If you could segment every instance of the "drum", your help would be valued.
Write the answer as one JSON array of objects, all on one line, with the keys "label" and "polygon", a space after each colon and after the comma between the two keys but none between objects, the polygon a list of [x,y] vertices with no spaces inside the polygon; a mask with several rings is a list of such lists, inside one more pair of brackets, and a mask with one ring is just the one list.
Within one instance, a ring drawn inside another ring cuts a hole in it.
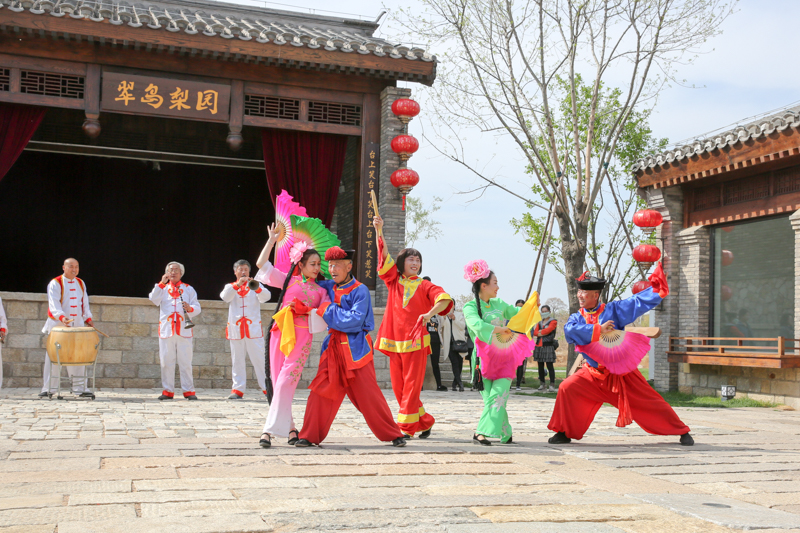
[{"label": "drum", "polygon": [[[47,340],[46,347],[49,358],[52,363],[58,363],[60,358],[61,365],[89,365],[94,363],[98,353],[99,335],[92,327],[67,327],[59,326],[52,329]],[[59,343],[58,356],[56,350],[56,343]]]}]

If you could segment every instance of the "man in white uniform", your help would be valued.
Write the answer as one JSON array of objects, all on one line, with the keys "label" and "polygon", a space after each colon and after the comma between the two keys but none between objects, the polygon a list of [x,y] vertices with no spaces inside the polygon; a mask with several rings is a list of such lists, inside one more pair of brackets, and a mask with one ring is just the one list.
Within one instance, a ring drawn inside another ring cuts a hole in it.
[{"label": "man in white uniform", "polygon": [[[77,327],[92,326],[92,316],[89,304],[89,299],[85,283],[77,276],[79,272],[79,262],[73,258],[67,258],[62,266],[63,274],[50,281],[47,288],[48,304],[48,318],[42,332],[48,335],[55,326]],[[85,397],[92,395],[87,386],[84,366],[68,366],[67,371],[68,375],[73,378],[72,391]],[[47,397],[51,390],[51,365],[49,357],[45,352],[45,361],[43,369],[43,387],[38,397]]]},{"label": "man in white uniform", "polygon": [[231,349],[233,386],[229,399],[242,399],[246,386],[246,359],[248,355],[261,389],[266,396],[265,371],[265,351],[260,304],[270,300],[270,292],[259,284],[255,291],[249,289],[248,284],[252,279],[250,275],[251,265],[247,260],[238,260],[233,267],[237,281],[226,285],[220,296],[222,300],[229,304],[229,313],[226,336],[230,341]]},{"label": "man in white uniform", "polygon": [[2,380],[3,376],[2,371],[2,343],[4,345],[7,334],[7,321],[5,312],[3,306],[1,298],[0,301],[0,390],[2,387]]},{"label": "man in white uniform", "polygon": [[177,361],[180,371],[180,380],[184,398],[191,400],[197,400],[193,384],[192,367],[193,348],[192,329],[186,329],[186,317],[192,318],[200,314],[201,310],[195,290],[190,286],[180,281],[185,272],[184,266],[177,262],[170,262],[165,269],[165,274],[149,295],[149,299],[160,308],[159,327],[159,350],[163,391],[158,400],[172,400],[174,395],[175,366]]}]

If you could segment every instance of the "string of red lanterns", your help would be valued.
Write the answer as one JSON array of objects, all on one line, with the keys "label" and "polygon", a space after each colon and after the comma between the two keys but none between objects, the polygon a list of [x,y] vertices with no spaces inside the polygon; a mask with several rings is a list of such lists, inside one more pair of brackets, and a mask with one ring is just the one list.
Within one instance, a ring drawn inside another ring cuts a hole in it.
[{"label": "string of red lanterns", "polygon": [[398,189],[403,196],[402,210],[405,211],[405,202],[406,196],[419,182],[419,176],[417,172],[407,167],[407,161],[419,148],[419,142],[412,136],[408,134],[408,122],[420,113],[420,105],[412,99],[402,98],[394,101],[391,107],[392,111],[403,124],[403,132],[392,140],[390,144],[392,151],[399,155],[401,163],[400,168],[393,172],[390,178],[392,185]]},{"label": "string of red lanterns", "polygon": [[[633,259],[646,271],[650,269],[654,263],[658,261],[662,256],[661,251],[657,246],[650,244],[642,243],[635,247],[633,251]],[[650,234],[655,231],[656,227],[663,223],[663,217],[660,212],[650,209],[644,209],[636,212],[633,216],[633,223],[644,232]],[[632,291],[635,294],[644,290],[651,286],[650,281],[642,280],[634,284]]]}]

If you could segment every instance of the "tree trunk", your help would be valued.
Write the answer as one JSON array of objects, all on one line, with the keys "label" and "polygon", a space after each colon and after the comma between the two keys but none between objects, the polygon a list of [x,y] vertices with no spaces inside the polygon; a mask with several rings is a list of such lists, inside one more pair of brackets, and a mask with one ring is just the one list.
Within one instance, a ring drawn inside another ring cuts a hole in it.
[{"label": "tree trunk", "polygon": [[[567,286],[569,310],[570,314],[578,312],[579,306],[577,295],[577,287],[575,280],[580,277],[584,270],[586,252],[585,247],[588,225],[578,223],[580,216],[574,217],[578,233],[577,239],[573,238],[569,223],[564,217],[564,213],[558,212],[558,219],[562,245],[562,255],[564,264],[565,280]],[[570,369],[576,358],[574,345],[569,345],[568,352],[567,371]]]}]

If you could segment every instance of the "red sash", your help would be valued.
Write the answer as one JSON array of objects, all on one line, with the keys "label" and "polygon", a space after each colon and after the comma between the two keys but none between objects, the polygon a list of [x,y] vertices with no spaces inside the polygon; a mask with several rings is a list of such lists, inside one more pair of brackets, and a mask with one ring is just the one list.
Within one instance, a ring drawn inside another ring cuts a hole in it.
[{"label": "red sash", "polygon": [[611,392],[618,394],[618,408],[619,414],[616,423],[616,427],[625,427],[633,422],[630,406],[626,390],[624,375],[611,374],[606,368],[601,366],[594,368],[587,364],[585,366],[594,378],[602,381],[607,380]]},{"label": "red sash", "polygon": [[336,401],[340,395],[340,391],[347,388],[349,384],[355,377],[355,373],[348,366],[348,354],[344,347],[348,341],[347,335],[340,331],[330,329],[330,337],[327,348],[321,357],[327,357],[327,367],[319,372],[310,385],[309,388],[321,396]]}]

